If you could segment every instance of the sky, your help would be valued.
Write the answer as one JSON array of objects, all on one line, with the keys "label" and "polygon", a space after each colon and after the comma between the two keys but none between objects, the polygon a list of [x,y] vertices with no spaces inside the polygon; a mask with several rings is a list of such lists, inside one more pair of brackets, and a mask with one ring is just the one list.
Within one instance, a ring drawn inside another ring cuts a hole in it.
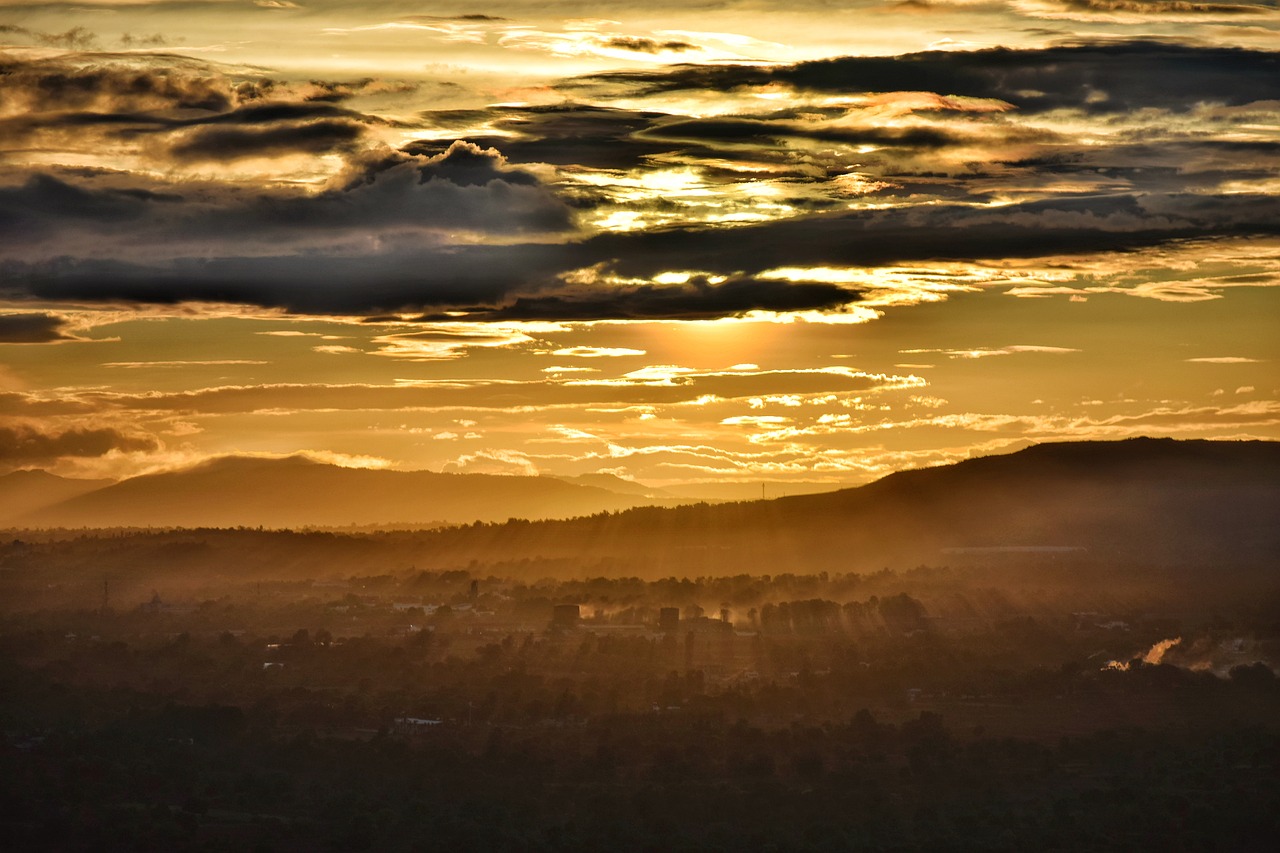
[{"label": "sky", "polygon": [[1138,0],[618,2],[345,3],[280,0],[86,0],[67,4],[0,1],[0,472],[40,467],[68,477],[121,477],[187,466],[224,454],[296,455],[355,467],[564,476],[603,472],[648,483],[859,484],[893,471],[1016,449],[1033,442],[1131,437],[1280,439],[1280,3]]}]

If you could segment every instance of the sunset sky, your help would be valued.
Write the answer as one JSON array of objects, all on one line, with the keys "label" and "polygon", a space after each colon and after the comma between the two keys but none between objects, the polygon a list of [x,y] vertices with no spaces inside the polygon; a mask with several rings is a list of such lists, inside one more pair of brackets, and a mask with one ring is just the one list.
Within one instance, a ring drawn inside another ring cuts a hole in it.
[{"label": "sunset sky", "polygon": [[1280,439],[1280,3],[1149,0],[619,2],[337,3],[324,0],[84,0],[71,4],[0,1],[0,472],[37,466],[68,476],[129,476],[234,453],[312,456],[349,465],[464,472],[570,475],[603,471],[657,485],[707,481],[859,484],[899,468],[941,463],[1044,441],[1135,436]]}]

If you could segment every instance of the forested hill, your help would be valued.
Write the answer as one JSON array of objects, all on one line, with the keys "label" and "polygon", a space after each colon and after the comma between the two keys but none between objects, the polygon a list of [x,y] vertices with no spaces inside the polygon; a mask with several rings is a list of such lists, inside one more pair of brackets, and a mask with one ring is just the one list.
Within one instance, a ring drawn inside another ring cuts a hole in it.
[{"label": "forested hill", "polygon": [[674,573],[837,569],[856,570],[954,562],[1002,553],[1085,553],[1091,558],[1175,564],[1206,562],[1256,565],[1280,557],[1280,443],[1134,439],[1122,441],[1043,444],[1008,455],[977,458],[949,466],[895,473],[867,486],[828,493],[745,503],[636,509],[612,515],[537,524],[512,524],[438,532],[425,543],[437,559],[493,559],[646,555],[660,575],[667,565]]}]

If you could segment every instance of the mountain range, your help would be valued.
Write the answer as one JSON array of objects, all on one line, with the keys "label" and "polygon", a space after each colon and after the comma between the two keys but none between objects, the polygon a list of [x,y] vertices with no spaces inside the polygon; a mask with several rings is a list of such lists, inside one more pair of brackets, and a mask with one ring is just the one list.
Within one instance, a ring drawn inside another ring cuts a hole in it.
[{"label": "mountain range", "polygon": [[638,508],[614,515],[497,529],[440,530],[428,540],[437,559],[509,560],[524,555],[585,560],[646,554],[658,574],[679,576],[831,570],[861,571],[1001,559],[1068,559],[1073,557],[1148,565],[1211,562],[1272,566],[1280,555],[1280,442],[1234,442],[1140,438],[1111,442],[1073,442],[1036,445],[1007,455],[981,457],[946,466],[897,472],[865,486],[821,494],[725,504]]},{"label": "mountain range", "polygon": [[0,523],[15,527],[262,527],[429,526],[515,519],[565,518],[673,500],[650,496],[637,483],[625,494],[596,485],[567,482],[554,478],[396,471],[339,467],[303,457],[265,458],[232,456],[215,459],[187,469],[138,476],[117,482],[62,479],[46,472],[19,471],[0,478]]},{"label": "mountain range", "polygon": [[182,471],[141,476],[107,486],[25,471],[0,478],[0,503],[10,527],[286,527],[366,525],[465,525],[398,537],[403,556],[421,565],[448,566],[514,560],[641,560],[647,574],[680,575],[895,568],[1032,554],[1048,559],[1085,554],[1092,558],[1154,564],[1197,562],[1273,564],[1280,555],[1280,442],[1181,441],[1145,438],[1111,442],[1049,443],[945,466],[898,472],[868,485],[831,492],[734,503],[680,505],[627,480],[612,484],[633,494],[608,490],[609,476],[569,482],[548,478],[399,472],[340,468],[299,457],[282,459],[224,458]]}]

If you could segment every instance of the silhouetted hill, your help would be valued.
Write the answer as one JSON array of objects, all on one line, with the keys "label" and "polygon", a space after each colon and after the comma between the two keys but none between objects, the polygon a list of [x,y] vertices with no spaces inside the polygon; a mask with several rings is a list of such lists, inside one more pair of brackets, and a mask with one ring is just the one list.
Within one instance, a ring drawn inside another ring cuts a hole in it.
[{"label": "silhouetted hill", "polygon": [[184,470],[140,476],[27,513],[14,523],[47,527],[282,527],[454,523],[504,520],[515,517],[535,519],[564,518],[627,508],[646,503],[643,497],[619,495],[603,489],[567,483],[552,478],[353,469],[324,464],[300,456],[278,459],[227,457]]},{"label": "silhouetted hill", "polygon": [[659,488],[604,472],[557,478],[574,484],[594,486],[621,494],[640,495],[654,499],[655,504],[674,505],[703,502],[749,501],[764,498],[773,498],[789,495],[827,493],[837,490],[841,487],[828,483],[800,481],[772,482],[702,482],[669,485]]},{"label": "silhouetted hill", "polygon": [[576,485],[588,486],[603,489],[617,494],[638,496],[657,499],[664,499],[672,496],[663,489],[649,486],[643,483],[622,478],[612,474],[604,473],[590,473],[581,475],[554,477],[559,480]]},{"label": "silhouetted hill", "polygon": [[[495,523],[435,530],[313,540],[268,533],[252,547],[233,537],[198,532],[208,544],[200,563],[257,572],[293,565],[299,572],[348,574],[399,565],[443,569],[499,565],[502,573],[587,574],[616,571],[651,577],[856,571],[1001,561],[1013,566],[1086,560],[1095,565],[1210,565],[1225,573],[1242,566],[1271,571],[1280,554],[1280,442],[1137,440],[1048,444],[947,466],[900,472],[860,488],[745,503],[618,509],[641,500],[543,478],[432,474],[342,469],[303,460],[226,459],[187,471],[141,477],[78,497],[28,517],[30,523],[71,526],[335,526],[366,521],[495,519]],[[557,521],[502,520],[576,513],[596,515]]]},{"label": "silhouetted hill", "polygon": [[[114,591],[147,596],[160,582],[198,585],[212,578],[256,579],[345,578],[411,571],[522,579],[604,577],[681,578],[839,573],[988,564],[972,573],[975,582],[1024,593],[1071,586],[1083,610],[1162,595],[1185,602],[1242,595],[1264,610],[1280,591],[1280,443],[1135,440],[1125,442],[1052,444],[942,467],[897,473],[859,489],[747,503],[638,508],[561,521],[516,521],[377,533],[272,531],[247,528],[288,522],[290,513],[314,517],[327,506],[364,505],[371,514],[397,502],[403,515],[418,506],[425,515],[489,513],[498,496],[520,497],[549,512],[548,493],[584,497],[577,487],[541,478],[428,475],[337,469],[301,460],[226,460],[191,471],[132,480],[71,500],[57,510],[81,522],[136,525],[144,512],[153,526],[171,525],[197,515],[225,528],[88,536],[54,532],[14,532],[0,552],[0,579],[30,586],[25,594],[66,596],[73,587],[91,604],[102,596],[97,579],[110,574]],[[979,589],[974,600],[991,604]]]},{"label": "silhouetted hill", "polygon": [[97,479],[79,479],[63,478],[42,470],[19,470],[0,477],[0,524],[11,523],[16,518],[74,497],[109,485],[114,481]]},{"label": "silhouetted hill", "polygon": [[439,553],[486,560],[531,556],[585,558],[643,553],[650,557],[657,573],[678,574],[790,571],[833,569],[857,570],[972,561],[1044,549],[1044,554],[1087,553],[1090,557],[1156,563],[1274,561],[1280,554],[1280,443],[1133,439],[1115,442],[1082,442],[1037,445],[1009,455],[977,458],[949,466],[900,472],[860,488],[747,503],[638,509],[611,516],[535,525],[508,525],[487,530],[443,531],[434,536]]}]

